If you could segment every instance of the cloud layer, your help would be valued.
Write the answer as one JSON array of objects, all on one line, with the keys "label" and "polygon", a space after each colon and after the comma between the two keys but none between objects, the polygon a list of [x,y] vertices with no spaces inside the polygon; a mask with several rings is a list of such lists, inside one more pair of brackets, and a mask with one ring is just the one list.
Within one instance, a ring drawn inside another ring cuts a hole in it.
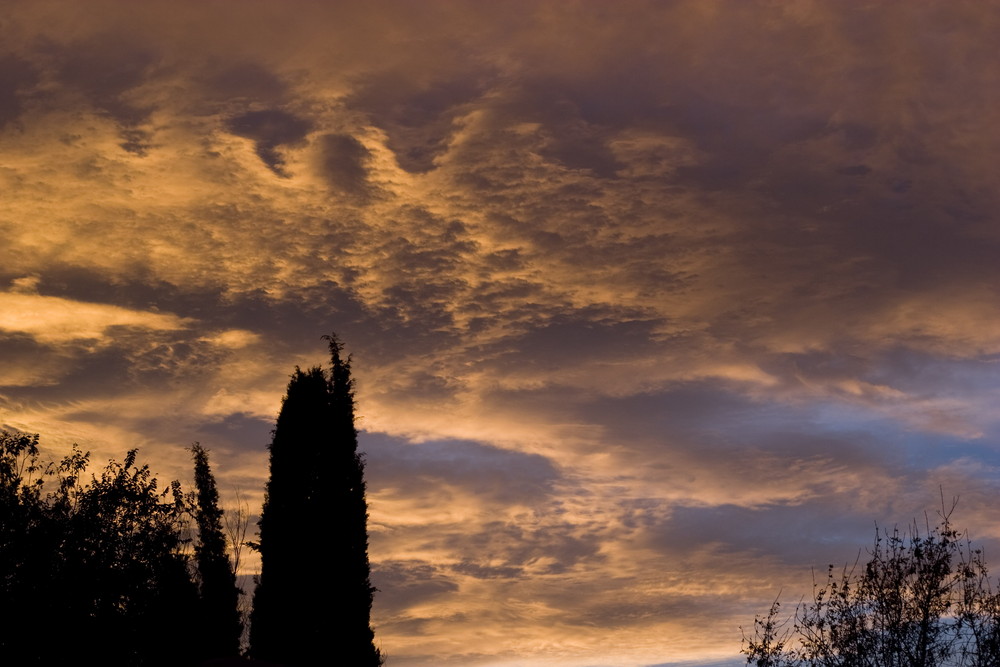
[{"label": "cloud layer", "polygon": [[852,558],[874,529],[934,511],[941,493],[962,496],[957,520],[987,544],[1000,537],[998,456],[1000,228],[995,221],[1000,58],[992,46],[1000,12],[976,2],[919,5],[740,2],[374,2],[133,3],[105,0],[90,3],[10,1],[0,26],[0,226],[6,247],[0,271],[0,422],[42,435],[55,453],[74,441],[109,457],[137,445],[163,476],[188,477],[186,446],[196,439],[210,449],[224,489],[239,487],[257,504],[266,474],[265,444],[291,369],[323,362],[320,335],[336,329],[353,354],[368,466],[377,635],[394,665],[739,665],[740,629],[782,589],[807,591],[809,568]]}]

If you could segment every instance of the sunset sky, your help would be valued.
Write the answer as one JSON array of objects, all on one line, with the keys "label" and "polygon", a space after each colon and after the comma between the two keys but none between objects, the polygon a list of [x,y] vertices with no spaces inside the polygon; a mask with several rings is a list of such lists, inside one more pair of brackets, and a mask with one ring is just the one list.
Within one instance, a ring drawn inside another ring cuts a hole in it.
[{"label": "sunset sky", "polygon": [[954,518],[1000,567],[1000,372],[1000,4],[983,2],[611,1],[2,0],[0,30],[0,425],[40,434],[47,455],[58,456],[77,441],[99,465],[134,446],[162,479],[190,480],[190,443],[207,447],[228,507],[239,489],[258,512],[268,469],[266,448],[291,370],[328,362],[323,334],[337,331],[353,358],[362,449],[366,452],[376,639],[392,667],[620,667],[740,665],[740,631],[780,593],[789,606],[810,590],[810,569],[853,560],[881,526],[904,525],[961,496]]}]

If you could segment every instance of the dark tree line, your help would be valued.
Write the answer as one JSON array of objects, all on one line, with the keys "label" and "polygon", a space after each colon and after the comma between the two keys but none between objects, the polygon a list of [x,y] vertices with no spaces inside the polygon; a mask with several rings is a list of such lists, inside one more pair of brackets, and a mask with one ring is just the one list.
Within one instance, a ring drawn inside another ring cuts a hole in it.
[{"label": "dark tree line", "polygon": [[212,656],[209,636],[190,620],[203,603],[183,549],[189,505],[176,482],[161,490],[147,467],[135,465],[136,450],[129,451],[122,463],[112,461],[86,484],[80,478],[88,464],[88,455],[75,449],[57,465],[39,463],[38,437],[0,431],[0,593],[7,615],[0,627],[0,652],[6,664],[42,665],[65,664],[90,655],[109,665],[152,665],[185,664]]},{"label": "dark tree line", "polygon": [[[136,464],[136,449],[84,481],[90,455],[76,448],[58,464],[39,461],[38,436],[0,430],[0,599],[7,614],[0,624],[0,662],[12,665],[71,664],[88,657],[110,666],[191,665],[240,657],[243,626],[239,609],[240,594],[223,527],[224,518],[206,450],[196,443],[192,448],[196,492],[185,495],[176,481],[161,489],[147,466]],[[287,666],[328,664],[349,667],[374,667],[382,663],[369,622],[372,599],[367,546],[364,464],[357,448],[350,360],[341,358],[342,345],[330,336],[331,369],[295,370],[270,443],[270,478],[259,528],[262,564],[251,617],[250,652],[253,658]],[[196,540],[186,537],[196,527]]]}]

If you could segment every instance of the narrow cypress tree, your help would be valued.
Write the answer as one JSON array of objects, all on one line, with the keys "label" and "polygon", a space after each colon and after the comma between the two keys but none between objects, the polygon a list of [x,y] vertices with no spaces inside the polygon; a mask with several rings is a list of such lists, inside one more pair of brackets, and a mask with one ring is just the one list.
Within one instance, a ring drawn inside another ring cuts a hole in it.
[{"label": "narrow cypress tree", "polygon": [[261,572],[254,598],[250,640],[252,657],[292,665],[334,664],[349,667],[374,667],[381,664],[381,655],[374,645],[370,617],[373,595],[367,551],[367,504],[365,499],[364,464],[357,448],[350,360],[341,358],[342,345],[335,335],[328,337],[332,364],[328,374],[317,366],[305,372],[296,367],[289,384],[270,444],[270,476],[260,523]]},{"label": "narrow cypress tree", "polygon": [[242,626],[238,606],[240,591],[236,585],[236,577],[226,551],[226,541],[222,527],[222,511],[218,505],[219,499],[215,479],[210,468],[207,451],[196,442],[191,449],[194,461],[194,475],[197,494],[197,505],[195,515],[199,532],[199,543],[195,549],[195,557],[200,580],[201,629],[203,633],[202,650],[204,658],[216,658],[238,656]]},{"label": "narrow cypress tree", "polygon": [[334,629],[334,641],[342,648],[343,664],[372,667],[382,664],[380,652],[374,645],[370,619],[374,589],[371,584],[368,552],[366,484],[364,480],[364,459],[357,449],[357,432],[355,427],[353,382],[350,371],[350,358],[342,359],[343,346],[334,334],[327,338],[331,355],[331,369],[328,386],[331,403],[333,438],[337,445],[329,450],[331,468],[334,473],[332,491],[334,510],[332,520],[334,529],[330,565],[332,573],[341,573],[333,580],[333,600],[337,609],[334,617],[341,619]]}]

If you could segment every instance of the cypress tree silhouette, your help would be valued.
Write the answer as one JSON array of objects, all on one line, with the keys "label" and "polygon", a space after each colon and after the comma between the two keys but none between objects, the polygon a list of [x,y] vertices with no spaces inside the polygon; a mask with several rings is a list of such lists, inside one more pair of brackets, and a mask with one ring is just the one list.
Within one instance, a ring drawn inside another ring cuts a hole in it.
[{"label": "cypress tree silhouette", "polygon": [[290,380],[270,445],[270,476],[261,518],[259,547],[262,563],[251,619],[250,647],[252,657],[292,665],[334,664],[349,667],[374,667],[382,663],[369,622],[373,598],[367,549],[367,503],[365,498],[364,461],[357,448],[350,360],[341,358],[343,347],[335,334],[324,338],[329,341],[332,365],[328,374],[318,366],[304,372],[297,367]]},{"label": "cypress tree silhouette", "polygon": [[215,479],[211,471],[207,452],[198,442],[191,447],[194,463],[194,477],[197,493],[195,515],[199,533],[199,542],[195,548],[195,560],[200,578],[201,623],[200,628],[203,637],[201,652],[205,658],[217,658],[237,656],[242,628],[238,607],[240,591],[236,585],[236,577],[226,551],[226,541],[222,526],[222,511],[217,504],[219,500]]}]

